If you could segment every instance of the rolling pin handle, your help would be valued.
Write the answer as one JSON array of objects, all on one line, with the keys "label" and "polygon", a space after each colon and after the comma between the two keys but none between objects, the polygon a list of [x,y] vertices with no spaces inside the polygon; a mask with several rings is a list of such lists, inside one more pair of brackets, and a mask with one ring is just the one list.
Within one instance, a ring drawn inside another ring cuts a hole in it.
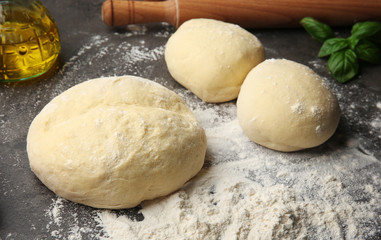
[{"label": "rolling pin handle", "polygon": [[238,24],[245,28],[284,27],[293,27],[300,26],[299,21],[304,17],[308,16],[316,18],[332,26],[342,26],[352,24],[356,21],[381,21],[381,0],[269,0],[189,0],[145,0],[141,1],[127,0],[107,0],[103,3],[102,10],[102,17],[104,22],[111,26],[118,26],[141,23],[162,22],[166,22],[177,27],[184,22],[193,18],[210,18]]},{"label": "rolling pin handle", "polygon": [[176,4],[175,0],[157,1],[139,1],[129,0],[123,1],[119,0],[115,1],[111,0],[106,0],[102,6],[102,18],[103,22],[110,26],[121,26],[131,24],[147,23],[158,22],[167,22],[171,24],[176,25],[177,18],[176,13]]}]

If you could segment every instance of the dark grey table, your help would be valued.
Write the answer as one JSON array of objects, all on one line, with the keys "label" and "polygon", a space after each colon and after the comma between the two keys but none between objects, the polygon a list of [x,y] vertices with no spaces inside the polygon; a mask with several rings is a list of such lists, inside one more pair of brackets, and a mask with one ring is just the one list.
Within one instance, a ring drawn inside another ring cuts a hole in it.
[{"label": "dark grey table", "polygon": [[[40,81],[15,84],[0,84],[0,239],[53,239],[55,229],[61,231],[57,238],[67,239],[64,233],[66,221],[59,225],[52,223],[52,217],[47,215],[54,213],[53,201],[57,197],[43,185],[39,181],[30,170],[26,150],[26,138],[29,125],[38,112],[54,97],[70,87],[91,78],[119,75],[136,75],[160,82],[165,81],[167,87],[174,89],[181,88],[168,74],[163,55],[163,49],[168,38],[175,30],[172,26],[160,23],[117,28],[111,28],[104,25],[101,20],[101,8],[102,0],[65,0],[45,0],[43,2],[57,22],[60,32],[62,48],[60,56],[60,70],[51,77]],[[331,87],[338,96],[344,113],[337,133],[342,136],[349,132],[358,137],[361,150],[365,154],[372,155],[381,161],[381,126],[371,127],[368,120],[380,116],[381,110],[375,103],[381,102],[381,66],[361,65],[361,75],[354,80],[344,85],[333,80],[324,66],[326,60],[317,58],[317,53],[321,44],[313,40],[303,29],[257,29],[251,30],[262,42],[266,49],[267,58],[287,58],[307,65],[324,77],[329,79]],[[65,209],[71,209],[61,214],[61,218],[76,216],[77,225],[92,228],[92,231],[82,233],[83,239],[92,239],[97,235],[102,235],[102,230],[91,220],[95,214],[92,208],[65,201]],[[119,214],[126,214],[136,218],[142,218],[137,208],[115,211]],[[125,49],[136,56],[131,59],[123,59]],[[342,36],[347,36],[349,28],[335,29]],[[147,55],[140,55],[143,51]],[[374,239],[381,239],[380,235]]]}]

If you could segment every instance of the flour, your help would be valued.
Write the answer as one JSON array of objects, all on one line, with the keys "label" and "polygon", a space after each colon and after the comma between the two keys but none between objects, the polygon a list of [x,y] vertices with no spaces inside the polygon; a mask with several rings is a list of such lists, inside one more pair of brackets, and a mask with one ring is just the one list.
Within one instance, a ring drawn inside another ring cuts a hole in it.
[{"label": "flour", "polygon": [[315,59],[311,61],[310,61],[307,63],[315,69],[324,69],[328,66],[326,66],[326,61],[322,59],[318,58],[316,59]]},{"label": "flour", "polygon": [[[110,36],[93,36],[65,65],[58,74],[61,79],[59,83],[48,82],[41,86],[40,99],[50,99],[70,87],[85,80],[97,77],[129,74],[141,76],[158,82],[174,91],[182,97],[195,114],[205,130],[208,138],[208,147],[204,166],[201,172],[178,191],[166,197],[144,202],[138,208],[114,211],[93,209],[58,198],[54,199],[46,211],[45,217],[48,222],[46,229],[51,238],[64,239],[139,240],[144,239],[220,239],[379,239],[381,235],[381,183],[381,162],[365,152],[361,138],[357,134],[367,131],[378,132],[375,136],[379,138],[379,118],[381,111],[381,98],[371,93],[364,93],[355,85],[336,85],[327,83],[338,97],[343,111],[342,126],[332,139],[320,147],[295,153],[280,153],[262,147],[252,142],[244,135],[237,121],[235,102],[216,104],[203,103],[189,91],[174,84],[167,72],[160,76],[153,75],[153,69],[164,60],[164,45],[169,34],[168,28],[152,35],[163,39],[162,45],[148,46],[143,38],[132,42],[135,37],[145,37],[146,27],[137,27],[136,31],[124,33],[116,33],[112,36],[121,41],[110,41]],[[359,114],[364,106],[369,106],[369,99],[377,100],[373,107],[378,115],[371,116]],[[317,70],[326,68],[323,60],[315,60],[308,63]],[[104,64],[104,57],[110,53],[114,56],[110,63]],[[18,126],[13,126],[7,121],[7,127],[0,127],[0,131],[13,128],[12,133]],[[100,70],[84,75],[80,73],[89,68]],[[358,102],[351,101],[356,95],[365,96]],[[266,48],[273,55],[279,54],[275,49]],[[8,142],[17,136],[11,137],[1,140]],[[39,102],[41,108],[47,102]],[[6,121],[1,115],[0,121]]]},{"label": "flour", "polygon": [[87,239],[99,239],[101,235],[95,230],[95,223],[89,222],[85,219],[79,219],[78,214],[79,210],[69,213],[67,209],[69,205],[73,203],[59,197],[56,197],[52,202],[49,208],[45,211],[45,215],[49,220],[48,224],[46,225],[46,229],[49,233],[51,238],[56,239],[78,240]]},{"label": "flour", "polygon": [[371,126],[376,129],[381,129],[381,118],[377,117],[378,118],[373,119],[370,123]]},{"label": "flour", "polygon": [[[111,231],[110,238],[115,239],[169,239],[248,239],[269,239],[274,237],[285,239],[301,239],[306,236],[306,227],[302,218],[305,214],[304,210],[299,208],[294,202],[295,196],[287,187],[279,186],[264,188],[241,177],[232,175],[232,171],[226,171],[228,166],[213,167],[207,171],[202,171],[199,176],[176,193],[166,198],[144,203],[142,212],[146,219],[141,222],[134,222],[123,216],[117,217],[109,212],[100,212],[99,217],[107,232]],[[115,222],[124,223],[118,226]]]},{"label": "flour", "polygon": [[[98,211],[99,224],[108,235],[102,239],[265,239],[365,239],[369,235],[378,233],[366,228],[368,221],[380,221],[379,214],[375,211],[381,203],[378,191],[367,185],[364,196],[371,196],[371,201],[363,204],[358,202],[349,195],[350,186],[345,186],[346,176],[356,169],[344,167],[350,155],[354,157],[352,167],[365,167],[371,164],[380,164],[377,160],[370,157],[366,157],[356,150],[340,149],[331,156],[309,156],[307,160],[286,154],[281,154],[257,147],[247,139],[240,129],[234,114],[235,104],[225,104],[222,108],[215,107],[204,109],[199,105],[193,103],[194,112],[205,127],[208,138],[209,167],[205,167],[198,175],[181,189],[170,196],[155,200],[143,202],[141,212],[144,216],[144,221],[134,221],[123,215],[119,216],[109,211]],[[319,167],[319,163],[331,165],[326,168]],[[232,115],[220,114],[222,109]],[[242,151],[246,154],[235,154]]]},{"label": "flour", "polygon": [[46,215],[53,220],[49,223],[51,224],[54,222],[57,226],[61,226],[62,219],[61,212],[61,211],[63,207],[63,201],[65,201],[61,198],[58,198],[57,200],[53,202],[53,203],[50,207],[48,211],[46,211]]},{"label": "flour", "polygon": [[296,102],[293,106],[292,104],[291,109],[294,113],[301,114],[304,112],[304,108],[305,108],[303,104],[302,103],[298,101],[299,102]]}]

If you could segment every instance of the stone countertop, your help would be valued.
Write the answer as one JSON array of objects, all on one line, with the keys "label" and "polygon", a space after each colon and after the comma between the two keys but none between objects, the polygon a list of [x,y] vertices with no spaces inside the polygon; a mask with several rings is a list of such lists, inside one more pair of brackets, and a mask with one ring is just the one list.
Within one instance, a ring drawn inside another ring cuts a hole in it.
[{"label": "stone countertop", "polygon": [[[67,217],[77,221],[76,225],[85,229],[78,234],[84,239],[92,239],[103,234],[93,219],[97,212],[92,208],[59,199],[40,182],[30,170],[26,150],[26,137],[30,123],[38,113],[51,99],[72,86],[89,79],[100,77],[120,75],[135,75],[156,81],[173,90],[183,88],[173,80],[167,70],[163,54],[166,41],[176,29],[167,24],[161,23],[115,28],[110,28],[101,22],[101,10],[102,0],[69,0],[65,1],[53,0],[44,0],[44,4],[56,21],[60,32],[62,48],[59,61],[59,70],[50,77],[39,81],[11,84],[0,83],[0,239],[68,239],[69,235],[68,221],[61,220]],[[381,66],[362,65],[360,76],[346,84],[338,83],[330,77],[325,66],[327,60],[316,58],[321,43],[314,40],[302,29],[254,29],[250,31],[258,37],[265,47],[267,58],[286,58],[309,66],[326,79],[338,98],[344,113],[337,132],[340,137],[348,134],[357,138],[358,142],[357,147],[363,153],[381,160]],[[127,214],[138,219],[143,217],[138,213],[140,206],[136,208],[116,211],[117,214]],[[345,36],[350,32],[348,28],[335,29],[339,35]],[[59,216],[54,215],[65,204],[65,212],[61,212]],[[381,233],[379,232],[374,239],[381,239]],[[374,228],[379,228],[377,221]],[[331,141],[342,139],[338,137]]]}]

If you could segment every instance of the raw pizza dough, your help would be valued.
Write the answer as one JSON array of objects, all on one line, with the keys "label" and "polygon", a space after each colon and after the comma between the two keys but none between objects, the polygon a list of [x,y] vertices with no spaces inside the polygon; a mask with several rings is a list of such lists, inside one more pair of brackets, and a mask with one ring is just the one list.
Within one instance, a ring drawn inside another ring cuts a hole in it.
[{"label": "raw pizza dough", "polygon": [[257,66],[249,73],[242,86],[237,102],[237,112],[240,125],[247,136],[253,141],[259,144],[272,149],[286,152],[299,150],[314,147],[321,144],[331,137],[337,128],[340,116],[340,110],[337,99],[325,85],[320,77],[308,67],[292,61],[283,59],[276,60],[272,59],[265,61]]},{"label": "raw pizza dough", "polygon": [[40,180],[56,194],[72,201],[98,208],[127,208],[137,206],[142,200],[151,199],[168,194],[179,188],[199,171],[203,165],[206,149],[206,137],[203,129],[187,106],[178,95],[158,84],[138,77],[125,76],[95,79],[77,85],[66,91],[48,103],[32,122],[27,139],[27,149],[31,168]]},{"label": "raw pizza dough", "polygon": [[261,43],[254,35],[237,25],[209,19],[194,19],[183,23],[175,33],[170,38],[167,43],[165,51],[165,59],[169,71],[173,78],[182,85],[191,91],[205,102],[224,102],[237,98],[242,83],[248,73],[252,68],[265,59],[265,54],[264,49]]}]

